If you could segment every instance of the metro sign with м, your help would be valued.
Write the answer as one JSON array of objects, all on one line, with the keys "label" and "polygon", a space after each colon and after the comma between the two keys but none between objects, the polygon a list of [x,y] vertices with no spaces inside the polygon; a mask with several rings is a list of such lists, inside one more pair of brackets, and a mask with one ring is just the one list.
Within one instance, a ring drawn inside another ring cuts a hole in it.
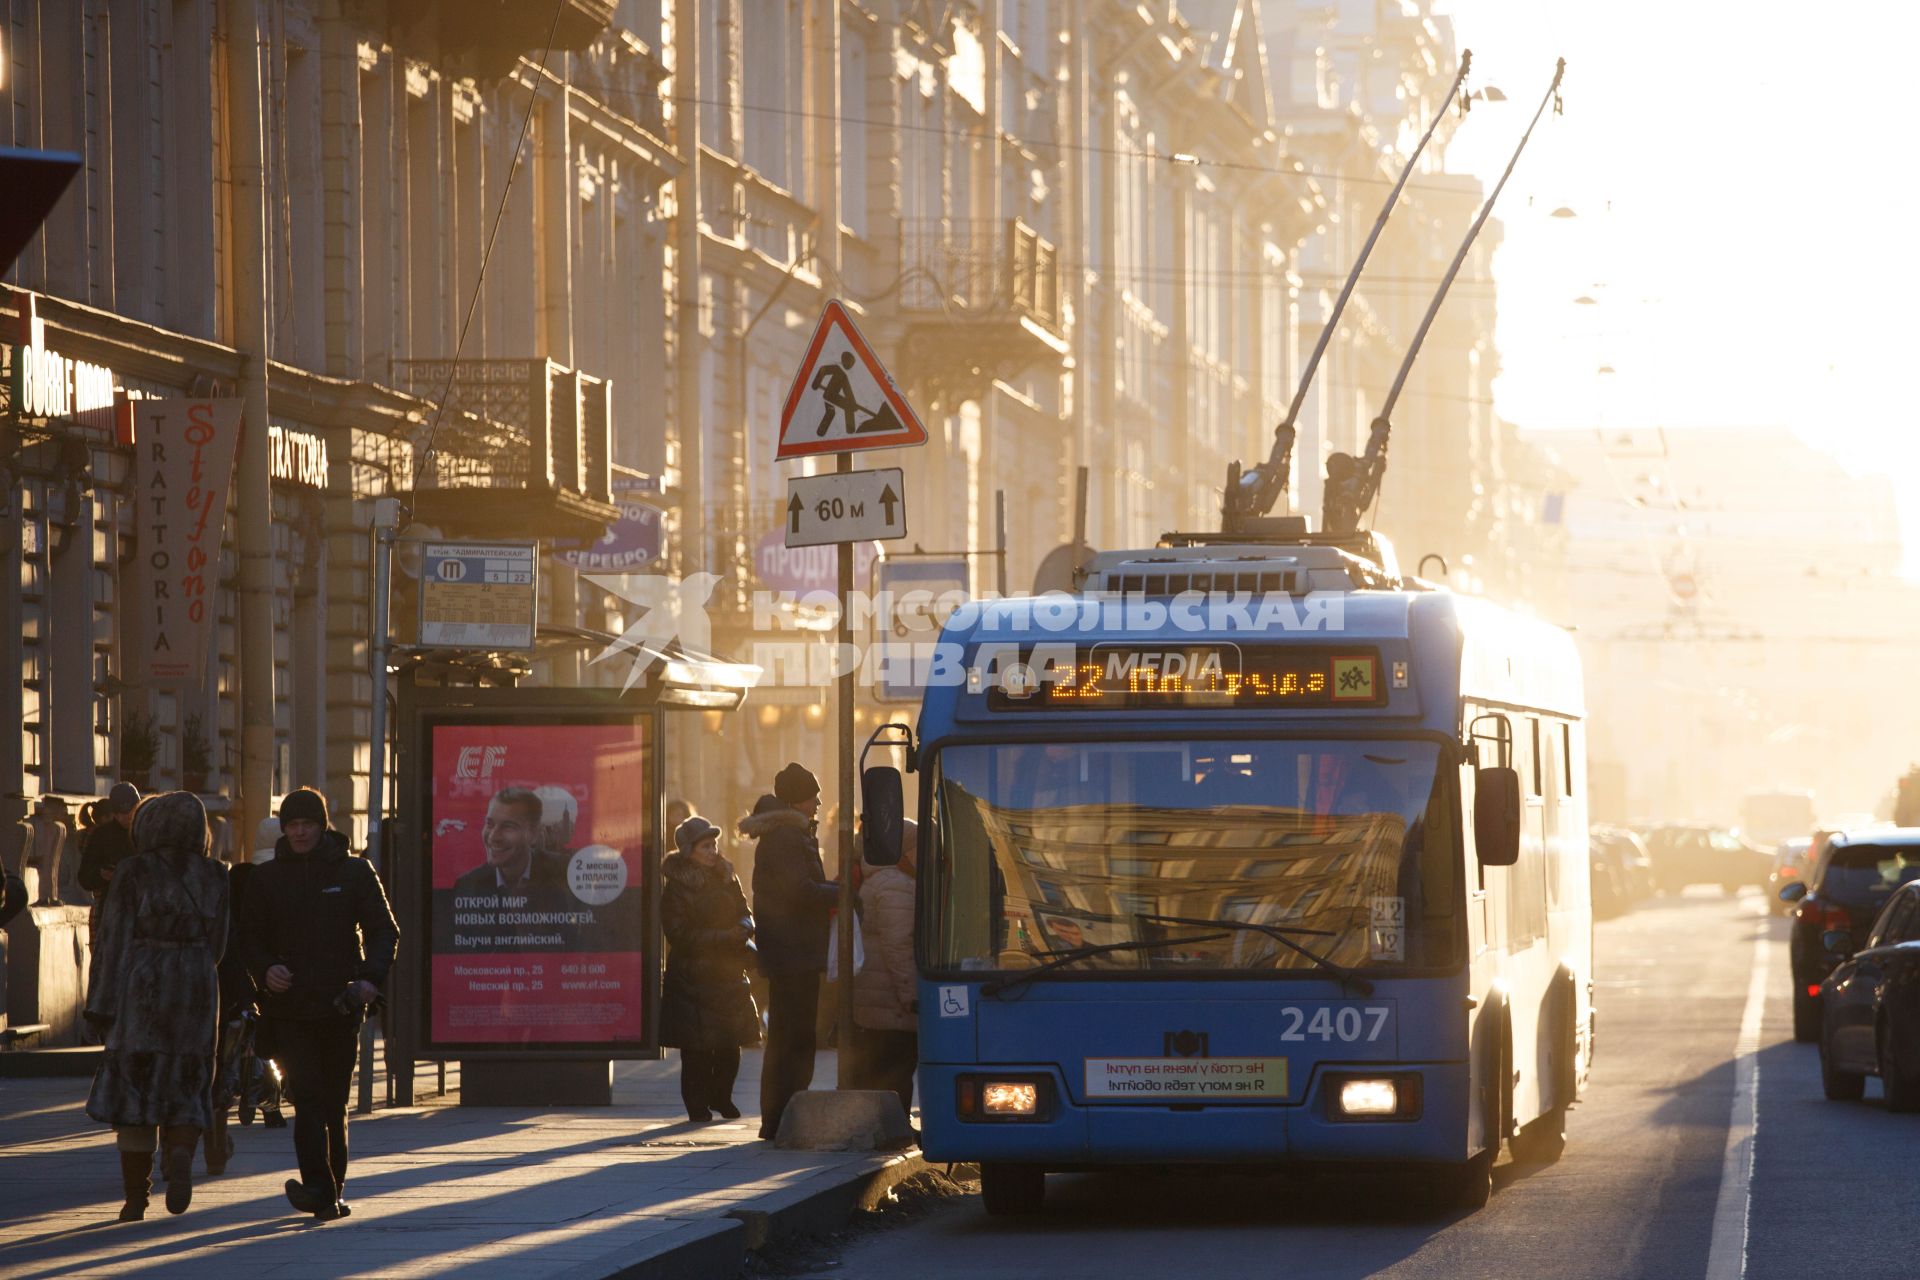
[{"label": "metro sign with \u043c", "polygon": [[795,476],[789,479],[785,545],[790,548],[873,540],[894,540],[908,536],[901,468]]},{"label": "metro sign with \u043c", "polygon": [[837,299],[827,302],[786,400],[781,419],[776,460],[828,453],[845,453],[925,444],[927,431],[852,322],[844,306]]}]

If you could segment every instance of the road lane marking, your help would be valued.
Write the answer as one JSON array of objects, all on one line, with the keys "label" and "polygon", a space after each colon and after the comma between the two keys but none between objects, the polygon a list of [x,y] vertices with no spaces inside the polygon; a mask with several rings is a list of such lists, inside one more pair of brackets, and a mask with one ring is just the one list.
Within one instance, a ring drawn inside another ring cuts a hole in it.
[{"label": "road lane marking", "polygon": [[1744,1280],[1746,1266],[1754,1143],[1757,1125],[1758,1056],[1772,942],[1763,916],[1754,917],[1763,929],[1755,944],[1746,1001],[1735,1048],[1735,1081],[1718,1198],[1712,1224],[1706,1280]]}]

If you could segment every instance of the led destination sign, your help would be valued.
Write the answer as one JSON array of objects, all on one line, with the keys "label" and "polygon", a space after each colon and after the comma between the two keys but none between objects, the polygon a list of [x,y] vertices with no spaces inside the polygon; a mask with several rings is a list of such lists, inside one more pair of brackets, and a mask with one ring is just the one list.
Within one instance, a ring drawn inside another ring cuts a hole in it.
[{"label": "led destination sign", "polygon": [[1142,646],[1104,644],[1075,650],[1072,661],[1043,662],[1037,651],[1029,662],[1007,666],[988,690],[990,708],[1004,711],[1154,709],[1362,708],[1385,706],[1386,696],[1377,650],[1348,647],[1267,646],[1243,647],[1234,645]]}]

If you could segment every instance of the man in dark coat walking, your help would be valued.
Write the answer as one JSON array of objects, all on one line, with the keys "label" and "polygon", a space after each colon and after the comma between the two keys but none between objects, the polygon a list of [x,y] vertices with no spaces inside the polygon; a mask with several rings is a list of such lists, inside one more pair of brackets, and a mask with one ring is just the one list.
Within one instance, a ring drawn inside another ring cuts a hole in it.
[{"label": "man in dark coat walking", "polygon": [[240,937],[241,958],[261,990],[265,1028],[275,1059],[285,1067],[295,1112],[294,1139],[301,1177],[284,1185],[292,1206],[325,1222],[350,1212],[341,1197],[348,1159],[346,1112],[360,1027],[393,962],[399,932],[373,865],[350,853],[345,836],[331,828],[325,797],[303,787],[286,795],[278,812],[282,831],[273,860],[257,867],[247,884]]},{"label": "man in dark coat walking", "polygon": [[776,776],[773,795],[763,796],[738,830],[758,842],[753,875],[754,909],[762,970],[768,981],[768,1032],[761,1079],[762,1139],[775,1138],[788,1099],[810,1086],[813,1074],[820,984],[826,965],[831,916],[838,900],[838,885],[825,877],[815,829],[821,789],[813,773],[792,762]]},{"label": "man in dark coat walking", "polygon": [[115,784],[102,808],[110,819],[90,829],[82,851],[77,882],[93,896],[94,902],[90,912],[90,931],[96,940],[99,935],[101,914],[112,877],[118,866],[135,852],[131,836],[133,814],[141,799],[139,789],[127,781]]}]

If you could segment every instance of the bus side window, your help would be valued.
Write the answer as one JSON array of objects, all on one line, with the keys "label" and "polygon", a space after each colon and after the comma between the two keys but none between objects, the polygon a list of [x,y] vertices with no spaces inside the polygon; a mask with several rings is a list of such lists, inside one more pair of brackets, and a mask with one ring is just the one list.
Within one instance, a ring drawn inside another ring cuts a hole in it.
[{"label": "bus side window", "polygon": [[1574,793],[1574,770],[1573,747],[1570,723],[1561,723],[1561,750],[1562,764],[1561,777],[1562,795],[1571,797]]},{"label": "bus side window", "polygon": [[1543,773],[1543,746],[1540,721],[1537,716],[1530,716],[1529,721],[1532,748],[1531,757],[1530,793],[1535,796],[1544,796]]}]

